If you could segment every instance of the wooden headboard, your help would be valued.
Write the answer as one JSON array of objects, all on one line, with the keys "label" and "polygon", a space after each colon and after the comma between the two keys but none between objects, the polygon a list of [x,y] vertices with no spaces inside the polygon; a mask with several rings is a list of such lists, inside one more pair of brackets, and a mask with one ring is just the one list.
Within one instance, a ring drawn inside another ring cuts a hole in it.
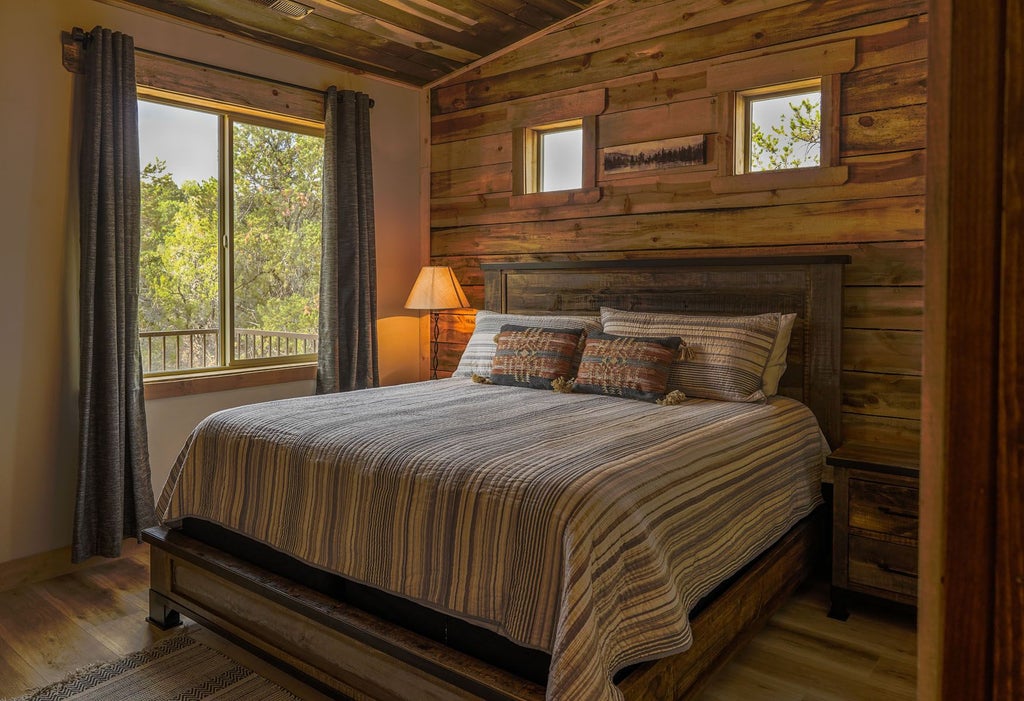
[{"label": "wooden headboard", "polygon": [[851,259],[847,256],[654,259],[582,262],[498,263],[482,264],[485,277],[485,309],[508,313],[597,315],[601,306],[638,311],[655,311],[691,314],[740,315],[774,312],[797,314],[787,360],[788,367],[780,383],[779,393],[803,401],[814,412],[831,447],[840,445],[840,353],[842,310],[842,270]]}]

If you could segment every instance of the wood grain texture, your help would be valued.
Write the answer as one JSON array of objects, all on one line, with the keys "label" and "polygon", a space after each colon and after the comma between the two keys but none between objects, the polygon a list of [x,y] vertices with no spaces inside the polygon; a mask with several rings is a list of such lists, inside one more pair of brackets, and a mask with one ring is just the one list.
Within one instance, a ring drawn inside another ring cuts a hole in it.
[{"label": "wood grain texture", "polygon": [[294,19],[253,3],[230,0],[120,0],[125,3],[239,37],[252,40],[408,85],[421,86],[469,65],[483,55],[491,53],[556,24],[590,4],[587,0],[491,0],[485,3],[462,0],[438,0],[428,3],[405,4],[378,0],[307,0],[302,3],[313,11],[301,19]]},{"label": "wood grain texture", "polygon": [[1012,678],[1020,679],[1022,652],[1018,645],[1016,673],[1007,667],[996,673],[997,622],[1012,612],[999,610],[996,595],[1002,575],[996,553],[1001,538],[998,503],[1008,467],[998,459],[1011,437],[1001,423],[998,398],[1005,379],[1000,376],[1000,338],[1013,327],[1000,328],[1004,309],[1019,317],[1019,301],[1006,302],[1000,276],[1020,261],[1003,261],[1006,129],[1019,129],[1019,115],[1005,114],[1007,87],[1022,79],[1017,71],[1008,70],[1008,7],[1014,3],[999,2],[975,6],[959,0],[934,0],[935,21],[930,38],[934,60],[929,69],[928,169],[936,169],[928,184],[929,248],[926,269],[926,365],[922,451],[922,576],[923,657],[921,663],[922,692],[926,698],[1012,698]]},{"label": "wood grain texture", "polygon": [[[616,0],[551,34],[437,85],[432,91],[431,141],[440,159],[431,165],[432,176],[447,184],[431,200],[431,258],[435,264],[452,265],[464,286],[481,285],[480,263],[498,261],[666,258],[728,250],[738,255],[804,251],[852,251],[852,261],[845,273],[844,308],[844,403],[842,421],[856,432],[916,445],[920,412],[921,334],[923,323],[925,144],[928,16],[926,2],[848,3],[741,0],[724,4],[673,0]],[[781,174],[743,188],[737,178],[716,178],[728,156],[729,110],[707,81],[728,66],[769,66],[774,72],[790,70],[771,63],[787,56],[811,56],[830,45],[855,49],[833,91],[839,106],[838,160],[847,177],[794,183]],[[606,90],[608,104],[597,118],[598,144],[609,146],[704,132],[710,145],[707,166],[685,170],[657,170],[598,177],[601,199],[588,202],[568,200],[513,206],[514,197],[488,169],[504,168],[503,150],[515,125],[510,110],[521,120],[537,104],[593,90]],[[442,335],[441,369],[451,371],[469,331],[463,323],[459,331]],[[472,168],[481,169],[474,185]]]},{"label": "wood grain texture", "polygon": [[820,587],[803,589],[769,621],[768,625],[713,680],[699,701],[865,701],[873,699],[889,701],[915,701],[915,628],[913,617],[902,611],[865,606],[856,608],[848,621],[840,622],[827,617],[828,604],[827,589]]},{"label": "wood grain texture", "polygon": [[[858,609],[848,622],[840,623],[826,617],[827,589],[822,582],[813,582],[800,588],[753,638],[722,670],[715,674],[697,701],[800,701],[825,695],[832,701],[861,701],[871,689],[885,689],[887,699],[911,701],[914,687],[915,630],[912,618],[870,608]],[[9,645],[34,648],[39,640],[57,636],[64,626],[78,619],[63,612],[77,610],[76,599],[82,585],[78,574],[49,581],[47,595],[62,602],[48,623],[30,630],[20,628],[0,639],[0,696],[16,696],[47,682],[22,661]],[[204,643],[310,701],[326,698],[227,641],[211,633],[199,632]],[[138,601],[145,602],[149,584],[144,559],[124,558],[103,564],[101,576]],[[116,609],[91,608],[102,620],[131,635],[152,628],[142,621],[144,610]],[[75,670],[69,667],[58,670],[61,676]],[[167,634],[154,632],[154,639]],[[127,638],[118,645],[128,645]]]},{"label": "wood grain texture", "polygon": [[997,472],[995,607],[993,698],[999,701],[1024,697],[1024,396],[1024,325],[1020,319],[1024,314],[1024,244],[1021,239],[1024,231],[1024,139],[1020,127],[1020,116],[1024,111],[1024,79],[1014,67],[1024,64],[1024,10],[1019,3],[1007,3],[1005,28],[1005,68],[1003,224],[1001,242],[1001,276],[999,418],[1000,439]]},{"label": "wood grain texture", "polygon": [[[153,548],[154,561],[171,574],[169,582],[154,571],[153,589],[180,610],[233,639],[259,650],[297,673],[354,697],[396,701],[409,698],[466,699],[479,697],[512,701],[540,701],[544,689],[499,669],[427,639],[171,530],[149,529],[144,536]],[[694,631],[701,630],[699,656],[687,652],[639,667],[619,684],[628,699],[667,698],[661,691],[670,689],[674,698],[693,698],[709,677],[790,595],[811,570],[819,527],[814,519],[804,520],[751,566],[694,619]]]}]

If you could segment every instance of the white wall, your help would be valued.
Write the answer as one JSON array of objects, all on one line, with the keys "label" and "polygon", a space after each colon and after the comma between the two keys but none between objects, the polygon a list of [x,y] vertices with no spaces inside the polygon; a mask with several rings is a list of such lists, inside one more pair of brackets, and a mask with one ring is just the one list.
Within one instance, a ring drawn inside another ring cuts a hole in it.
[{"label": "white wall", "polygon": [[[420,200],[421,147],[424,101],[420,91],[344,72],[325,63],[236,41],[150,14],[87,0],[39,0],[4,5],[5,38],[0,50],[0,330],[0,562],[69,545],[76,475],[76,373],[72,339],[77,338],[77,281],[74,274],[78,237],[73,225],[78,203],[70,201],[71,119],[74,77],[61,66],[60,32],[78,26],[88,29],[98,25],[132,34],[138,47],[319,89],[329,86],[366,91],[376,102],[372,115],[378,259],[380,366],[384,384],[417,380],[420,372],[420,320],[401,306],[424,258],[426,235]],[[300,382],[147,402],[154,485],[157,494],[183,440],[197,421],[213,411],[249,402],[311,393],[312,384]]]}]

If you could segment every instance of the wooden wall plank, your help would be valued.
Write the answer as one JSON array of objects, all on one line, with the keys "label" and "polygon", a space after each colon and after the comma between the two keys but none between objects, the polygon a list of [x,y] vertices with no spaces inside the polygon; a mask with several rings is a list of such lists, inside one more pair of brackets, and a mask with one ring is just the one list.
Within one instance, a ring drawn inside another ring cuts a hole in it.
[{"label": "wooden wall plank", "polygon": [[484,165],[491,165],[512,161],[512,140],[510,131],[453,142],[431,145],[431,170],[435,173]]},{"label": "wooden wall plank", "polygon": [[645,109],[638,109],[604,115],[599,119],[598,142],[600,148],[685,135],[709,133],[717,131],[715,102],[711,97],[652,106]]},{"label": "wooden wall plank", "polygon": [[923,287],[907,287],[889,286],[887,287],[851,287],[845,290],[844,301],[844,324],[847,328],[910,330],[923,330]]},{"label": "wooden wall plank", "polygon": [[844,329],[842,365],[844,370],[894,374],[921,375],[921,368],[922,333],[918,332],[869,329]]},{"label": "wooden wall plank", "polygon": [[844,412],[883,416],[919,420],[921,408],[920,400],[921,390],[921,377],[901,375],[843,371],[841,381]]},{"label": "wooden wall plank", "polygon": [[711,191],[712,171],[697,171],[671,174],[643,173],[634,178],[599,180],[603,196],[596,203],[558,208],[510,208],[507,195],[480,193],[453,198],[434,198],[431,203],[433,228],[617,215],[739,208],[897,197],[924,194],[924,154],[922,150],[845,159],[849,169],[849,179],[842,185],[721,194]]},{"label": "wooden wall plank", "polygon": [[[604,115],[674,101],[714,97],[706,88],[706,71],[715,61],[710,59],[695,61],[679,65],[661,66],[653,70],[621,77],[614,77],[598,82],[607,90],[607,105]],[[858,44],[857,64],[850,76],[859,71],[922,59],[926,56],[926,16],[917,16],[874,25],[855,27],[833,35],[832,39],[855,38]],[[513,125],[507,108],[520,102],[536,102],[536,97],[528,96],[521,99],[432,115],[432,143],[457,140],[507,131]],[[777,46],[741,52],[735,58],[747,58],[813,45],[822,40],[815,36]],[[545,93],[551,96],[576,93],[592,86],[588,85]]]},{"label": "wooden wall plank", "polygon": [[[433,91],[432,150],[431,252],[434,263],[452,265],[475,307],[483,303],[481,263],[498,261],[593,260],[663,257],[848,253],[853,259],[844,272],[843,427],[851,438],[915,449],[919,441],[921,368],[925,165],[924,136],[928,22],[925,1],[741,0],[720,4],[688,0],[617,0],[594,15],[458,77]],[[846,183],[748,192],[715,192],[710,187],[720,156],[711,148],[706,169],[666,169],[599,177],[600,200],[566,205],[512,207],[500,172],[513,127],[550,99],[570,100],[599,89],[608,97],[597,123],[599,148],[705,132],[713,140],[725,126],[718,115],[728,115],[708,88],[707,71],[716,63],[747,60],[852,39],[857,41],[853,69],[839,77],[841,164],[849,170]],[[452,371],[472,330],[472,314],[441,315],[441,374]],[[627,10],[644,21],[619,33],[607,31]],[[717,22],[689,21],[688,10],[722,14]]]},{"label": "wooden wall plank", "polygon": [[925,104],[927,97],[927,62],[922,59],[898,64],[854,72],[844,77],[841,95],[841,112],[846,115],[877,111],[899,106]]},{"label": "wooden wall plank", "polygon": [[442,172],[431,174],[431,197],[446,197],[473,194],[484,192],[509,192],[512,188],[512,165],[510,161],[495,164]]},{"label": "wooden wall plank", "polygon": [[923,238],[922,203],[920,196],[844,202],[840,207],[830,202],[744,209],[709,210],[677,213],[613,216],[582,220],[578,219],[530,222],[436,230],[432,233],[431,252],[432,256],[475,255],[491,253],[522,253],[534,250],[540,240],[548,252],[601,251],[720,247],[724,245],[774,245],[819,242],[858,242],[862,241]]},{"label": "wooden wall plank", "polygon": [[841,155],[845,157],[924,148],[926,129],[926,106],[921,104],[853,115],[843,116],[841,124]]},{"label": "wooden wall plank", "polygon": [[916,420],[873,416],[865,414],[848,413],[844,412],[842,416],[842,426],[844,441],[875,444],[881,444],[895,448],[916,452],[920,449],[920,421]]},{"label": "wooden wall plank", "polygon": [[800,3],[636,42],[607,50],[599,50],[576,57],[565,58],[447,87],[440,87],[432,91],[432,110],[436,114],[521,98],[526,95],[591,84],[626,74],[642,73],[662,64],[679,65],[698,60],[723,57],[763,45],[777,44],[836,33],[855,26],[879,23],[924,13],[925,3],[920,0],[891,0],[883,4],[874,0],[822,0],[816,3],[813,21],[808,21],[805,4]]}]

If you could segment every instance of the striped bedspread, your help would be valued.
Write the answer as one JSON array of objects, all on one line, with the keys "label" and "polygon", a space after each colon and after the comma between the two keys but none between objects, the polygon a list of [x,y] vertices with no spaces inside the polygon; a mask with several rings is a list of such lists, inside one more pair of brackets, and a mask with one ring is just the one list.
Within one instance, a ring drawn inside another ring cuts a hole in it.
[{"label": "striped bedspread", "polygon": [[171,473],[157,509],[167,523],[191,516],[212,521],[289,553],[306,562],[495,630],[517,643],[551,652],[548,699],[620,699],[610,678],[622,666],[684,650],[692,643],[687,615],[697,601],[765,549],[820,502],[819,476],[827,448],[811,412],[793,399],[774,398],[765,405],[693,399],[675,407],[623,399],[478,384],[452,379],[246,406],[213,414],[194,430]]}]

